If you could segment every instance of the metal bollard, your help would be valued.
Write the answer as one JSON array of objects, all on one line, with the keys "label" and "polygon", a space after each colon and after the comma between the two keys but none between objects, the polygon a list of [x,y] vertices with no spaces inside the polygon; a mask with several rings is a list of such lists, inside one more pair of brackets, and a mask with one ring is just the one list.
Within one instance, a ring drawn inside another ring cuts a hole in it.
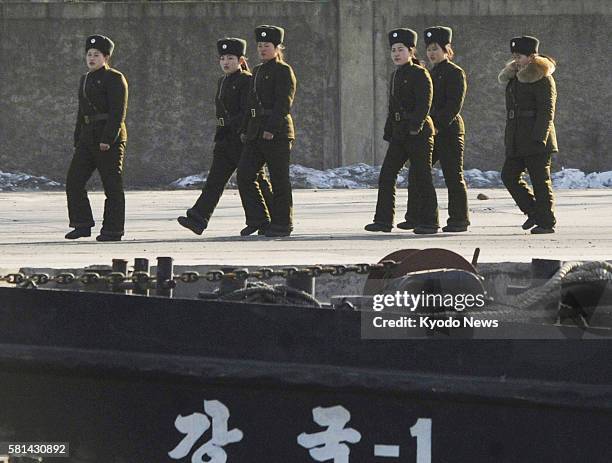
[{"label": "metal bollard", "polygon": [[295,289],[302,291],[314,297],[315,295],[315,277],[305,274],[299,272],[292,275],[286,277],[286,286]]},{"label": "metal bollard", "polygon": [[[135,258],[134,265],[134,272],[145,272],[148,276],[150,273],[149,260],[144,258]],[[134,294],[149,296],[149,290],[147,285],[143,284],[136,283],[132,293]]]},{"label": "metal bollard", "polygon": [[174,284],[173,277],[173,257],[158,257],[157,260],[156,285],[156,295],[164,297],[172,297]]},{"label": "metal bollard", "polygon": [[[128,261],[123,259],[112,259],[112,273],[121,273],[126,277],[128,273]],[[127,290],[123,288],[123,282],[118,283],[113,283],[111,288],[112,292],[119,293],[127,294]]]}]

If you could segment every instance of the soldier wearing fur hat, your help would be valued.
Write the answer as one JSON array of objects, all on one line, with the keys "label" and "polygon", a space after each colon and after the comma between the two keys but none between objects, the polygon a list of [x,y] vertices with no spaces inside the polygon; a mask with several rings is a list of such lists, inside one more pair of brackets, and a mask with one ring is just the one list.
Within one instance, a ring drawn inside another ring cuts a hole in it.
[{"label": "soldier wearing fur hat", "polygon": [[78,93],[78,111],[74,139],[75,152],[67,176],[66,187],[70,227],[75,228],[65,235],[66,239],[74,239],[91,236],[91,228],[95,225],[85,185],[95,170],[99,171],[106,197],[103,224],[97,241],[119,241],[124,233],[125,203],[122,176],[124,155],[127,139],[125,120],[128,100],[128,84],[122,73],[110,67],[109,62],[115,45],[107,36],[95,35],[86,38],[85,49],[88,72],[80,78]]},{"label": "soldier wearing fur hat", "polygon": [[414,232],[418,234],[432,234],[438,232],[438,209],[436,193],[432,182],[431,169],[434,127],[429,113],[432,101],[433,87],[429,73],[418,61],[415,56],[417,33],[410,29],[397,29],[389,32],[388,36],[391,49],[391,56],[396,68],[391,77],[389,92],[389,109],[383,138],[390,143],[379,176],[378,197],[374,222],[365,226],[366,231],[390,232],[393,226],[395,203],[396,181],[399,172],[406,162],[410,161],[410,168],[413,173],[415,189],[414,201],[417,206],[416,218],[417,222]]},{"label": "soldier wearing fur hat", "polygon": [[[553,210],[554,200],[550,171],[552,154],[558,150],[554,122],[556,99],[556,85],[552,75],[555,70],[555,63],[553,59],[538,53],[539,39],[529,36],[511,38],[510,47],[513,58],[499,74],[499,82],[506,85],[506,104],[507,114],[505,134],[506,157],[502,172],[502,180],[518,206],[527,218],[522,228],[534,234],[554,233],[556,221]],[[527,170],[533,186],[532,191],[522,177]]]},{"label": "soldier wearing fur hat", "polygon": [[[436,25],[425,30],[424,35],[428,59],[433,66],[431,70],[434,92],[431,114],[435,127],[434,148],[432,156],[432,166],[439,160],[448,191],[448,216],[447,224],[442,230],[446,232],[465,232],[470,224],[468,212],[467,189],[463,173],[463,161],[465,138],[464,122],[460,113],[464,101],[467,88],[465,72],[451,61],[454,55],[451,45],[452,39],[452,28]],[[416,225],[416,202],[413,198],[417,195],[412,168],[409,177],[409,191],[406,221],[398,224],[398,228],[411,229]]]},{"label": "soldier wearing fur hat", "polygon": [[[248,111],[242,128],[246,142],[237,175],[240,194],[246,217],[246,227],[241,231],[241,235],[251,234],[259,230],[264,232],[268,237],[289,236],[293,230],[292,219],[292,191],[289,176],[289,167],[291,146],[295,138],[294,126],[290,111],[296,91],[296,80],[292,67],[283,60],[284,29],[276,26],[263,25],[255,29],[258,55],[263,62],[255,67],[248,97]],[[261,189],[256,180],[257,174],[265,163],[268,168],[273,192],[272,211],[269,210],[264,201]]]},{"label": "soldier wearing fur hat", "polygon": [[[225,38],[217,41],[217,49],[221,68],[224,74],[218,81],[215,100],[216,110],[216,130],[214,140],[213,158],[209,173],[201,194],[193,206],[187,210],[186,215],[176,218],[179,224],[197,234],[202,234],[207,227],[210,219],[231,176],[236,171],[242,153],[243,145],[240,136],[240,130],[247,110],[247,99],[251,77],[245,57],[247,44],[245,40],[237,38]],[[263,169],[259,170],[256,180],[267,204],[271,204],[271,188],[265,176]]]}]

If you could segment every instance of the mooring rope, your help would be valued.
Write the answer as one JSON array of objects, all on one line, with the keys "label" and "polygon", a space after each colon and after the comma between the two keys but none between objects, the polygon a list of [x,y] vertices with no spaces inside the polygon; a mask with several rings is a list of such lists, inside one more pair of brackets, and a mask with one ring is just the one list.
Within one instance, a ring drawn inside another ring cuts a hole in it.
[{"label": "mooring rope", "polygon": [[563,284],[579,282],[612,281],[612,264],[604,261],[594,261],[585,263],[578,261],[565,262],[556,273],[543,285],[528,290],[517,296],[511,305],[523,309],[528,309],[536,304],[545,305],[550,302],[557,301],[561,292],[561,288]]}]

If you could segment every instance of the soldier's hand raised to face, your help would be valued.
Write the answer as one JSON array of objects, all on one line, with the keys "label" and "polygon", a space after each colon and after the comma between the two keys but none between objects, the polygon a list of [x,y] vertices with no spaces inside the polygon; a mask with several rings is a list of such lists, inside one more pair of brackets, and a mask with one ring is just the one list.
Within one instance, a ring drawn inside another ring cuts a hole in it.
[{"label": "soldier's hand raised to face", "polygon": [[264,131],[262,135],[263,139],[268,140],[272,140],[274,138],[274,134],[270,132],[266,131]]},{"label": "soldier's hand raised to face", "polygon": [[108,151],[110,149],[110,145],[103,143],[99,143],[100,151]]}]

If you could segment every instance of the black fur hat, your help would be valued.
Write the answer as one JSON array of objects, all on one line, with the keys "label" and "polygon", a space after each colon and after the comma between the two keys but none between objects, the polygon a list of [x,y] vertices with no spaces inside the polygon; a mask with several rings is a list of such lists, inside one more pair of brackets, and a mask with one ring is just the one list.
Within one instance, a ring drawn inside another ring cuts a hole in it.
[{"label": "black fur hat", "polygon": [[538,53],[539,44],[539,40],[537,38],[530,36],[522,36],[511,39],[510,44],[511,53],[517,53],[529,56],[529,55],[533,54]]},{"label": "black fur hat", "polygon": [[451,27],[439,26],[427,28],[424,32],[424,37],[423,39],[426,45],[430,45],[432,43],[436,43],[443,47],[448,44],[452,43],[452,31]]},{"label": "black fur hat", "polygon": [[406,28],[399,28],[393,30],[388,33],[389,42],[389,46],[392,46],[397,43],[401,43],[408,47],[415,47],[417,43],[418,35],[414,30]]},{"label": "black fur hat", "polygon": [[276,46],[284,42],[284,29],[280,27],[276,26],[268,25],[263,25],[256,27],[255,32],[256,42],[271,42]]},{"label": "black fur hat", "polygon": [[85,52],[92,48],[100,51],[105,55],[112,55],[114,47],[113,41],[109,38],[105,36],[99,35],[93,35],[86,38],[86,43]]},{"label": "black fur hat", "polygon": [[225,38],[217,40],[217,48],[219,56],[225,55],[227,54],[234,55],[238,57],[245,56],[246,54],[247,43],[245,40],[238,38]]}]

